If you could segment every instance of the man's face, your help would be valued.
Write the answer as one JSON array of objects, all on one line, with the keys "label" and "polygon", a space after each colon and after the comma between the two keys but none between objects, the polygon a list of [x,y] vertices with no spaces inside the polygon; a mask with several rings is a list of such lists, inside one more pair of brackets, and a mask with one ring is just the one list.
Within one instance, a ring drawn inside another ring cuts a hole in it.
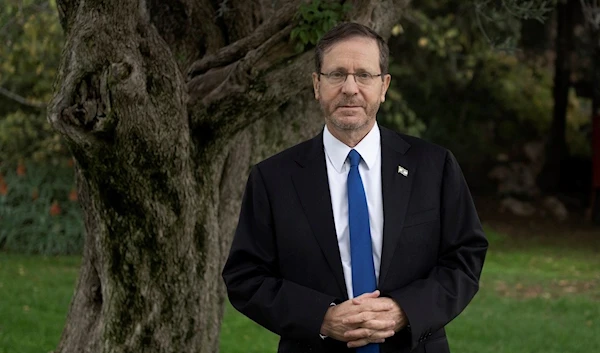
[{"label": "man's face", "polygon": [[[319,101],[325,117],[326,124],[330,130],[344,131],[348,132],[364,130],[368,132],[375,122],[376,114],[379,108],[380,103],[385,100],[385,95],[390,83],[391,76],[374,77],[370,84],[362,84],[356,80],[354,76],[349,75],[343,83],[333,84],[323,75],[319,76],[319,73],[313,73],[313,82],[315,97]],[[344,73],[368,73],[374,75],[381,74],[379,59],[379,49],[375,39],[364,37],[351,37],[335,44],[324,53],[320,72],[327,74],[336,71]]]}]

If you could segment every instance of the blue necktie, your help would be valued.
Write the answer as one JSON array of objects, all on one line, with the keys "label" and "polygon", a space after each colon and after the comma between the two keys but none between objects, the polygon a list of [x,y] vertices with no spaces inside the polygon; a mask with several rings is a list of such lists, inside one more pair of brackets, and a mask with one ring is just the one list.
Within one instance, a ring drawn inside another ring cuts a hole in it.
[{"label": "blue necktie", "polygon": [[[377,289],[373,257],[367,201],[361,177],[358,168],[361,158],[360,154],[356,150],[352,149],[348,156],[351,166],[347,179],[350,244],[353,294],[355,297],[368,292],[372,292]],[[379,344],[369,344],[365,346],[357,348],[356,353],[379,353]]]}]

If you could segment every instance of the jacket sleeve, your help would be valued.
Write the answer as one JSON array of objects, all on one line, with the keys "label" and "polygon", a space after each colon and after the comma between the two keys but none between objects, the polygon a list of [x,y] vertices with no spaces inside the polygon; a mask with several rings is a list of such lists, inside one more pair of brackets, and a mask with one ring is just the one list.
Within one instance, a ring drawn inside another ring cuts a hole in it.
[{"label": "jacket sleeve", "polygon": [[326,312],[330,305],[336,298],[282,278],[278,267],[279,259],[276,234],[274,234],[273,215],[267,189],[259,167],[255,166],[251,171],[243,198],[239,220],[228,258],[222,273],[230,301],[235,308],[262,326],[283,337],[320,344],[320,329]]},{"label": "jacket sleeve", "polygon": [[383,294],[394,299],[405,312],[410,324],[411,344],[413,349],[434,332],[444,327],[464,309],[478,291],[478,285],[488,245],[471,196],[457,161],[451,153],[447,152],[443,173],[440,208],[441,235],[440,239],[437,264],[429,273],[427,277],[417,280],[402,288]]}]

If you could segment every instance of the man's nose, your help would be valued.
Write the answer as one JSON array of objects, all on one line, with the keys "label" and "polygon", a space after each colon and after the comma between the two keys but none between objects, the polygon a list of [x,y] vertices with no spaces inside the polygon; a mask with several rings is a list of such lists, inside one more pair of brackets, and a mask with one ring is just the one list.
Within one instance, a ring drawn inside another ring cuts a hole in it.
[{"label": "man's nose", "polygon": [[342,87],[342,92],[345,94],[349,95],[353,95],[358,93],[358,87],[355,76],[353,75],[348,75],[345,80]]}]

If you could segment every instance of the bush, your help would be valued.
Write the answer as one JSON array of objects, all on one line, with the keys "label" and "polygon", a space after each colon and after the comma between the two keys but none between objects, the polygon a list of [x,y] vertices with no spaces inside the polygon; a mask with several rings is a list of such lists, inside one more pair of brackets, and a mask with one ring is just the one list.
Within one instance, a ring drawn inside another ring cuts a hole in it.
[{"label": "bush", "polygon": [[57,72],[64,40],[64,35],[60,25],[57,8],[55,0],[0,0],[0,22],[3,26],[0,34],[0,88],[19,97],[24,101],[14,99],[5,94],[0,94],[0,163],[16,164],[20,160],[50,161],[53,159],[68,156],[68,151],[60,140],[59,134],[50,127],[46,120],[46,105],[52,96],[52,84]]},{"label": "bush", "polygon": [[12,252],[49,255],[76,254],[81,253],[84,236],[83,217],[77,198],[73,175],[73,168],[66,162],[61,165],[20,163],[14,168],[0,168],[0,249]]},{"label": "bush", "polygon": [[51,127],[46,120],[45,113],[31,114],[25,113],[21,109],[0,118],[0,163],[15,165],[20,161],[25,160],[30,160],[36,163],[48,164],[49,163],[56,163],[69,157],[70,153],[60,135],[55,131]]},{"label": "bush", "polygon": [[[481,29],[468,15],[473,9],[471,2],[445,1],[424,1],[416,3],[398,26],[397,33],[403,34],[390,39],[390,52],[393,58],[390,68],[393,77],[391,90],[400,93],[405,107],[401,109],[410,112],[411,119],[425,127],[421,133],[422,137],[451,149],[464,166],[485,176],[499,154],[519,151],[524,143],[547,140],[553,113],[553,70],[541,60],[529,60],[509,46],[502,51],[489,43]],[[572,154],[585,157],[590,155],[589,140],[582,132],[586,127],[585,122],[590,120],[580,107],[584,104],[571,94],[567,115],[567,141]],[[492,25],[507,25],[499,22]]]}]

